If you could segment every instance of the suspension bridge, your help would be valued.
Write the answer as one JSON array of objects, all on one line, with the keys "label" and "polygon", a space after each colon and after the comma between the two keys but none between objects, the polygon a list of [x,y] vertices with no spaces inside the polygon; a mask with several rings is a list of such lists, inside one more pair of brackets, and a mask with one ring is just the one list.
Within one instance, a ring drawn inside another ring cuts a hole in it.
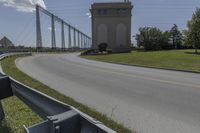
[{"label": "suspension bridge", "polygon": [[[55,15],[54,14],[38,5],[36,5],[36,47],[39,51],[40,50],[43,48],[43,41],[41,27],[40,14],[42,13],[50,17],[51,21],[51,48],[53,49],[57,49],[56,39],[56,33],[55,22],[58,22],[60,25],[61,30],[60,36],[61,34],[61,49],[65,50],[68,49],[75,49],[73,48],[80,49],[86,49],[90,47],[91,45],[91,38],[87,35],[75,27],[71,25],[62,19]],[[65,34],[66,28],[64,27],[67,27],[68,32],[67,30],[68,35]],[[67,43],[65,37],[65,36],[67,36]],[[73,45],[72,43],[73,41]],[[66,46],[67,44],[67,48]]]}]

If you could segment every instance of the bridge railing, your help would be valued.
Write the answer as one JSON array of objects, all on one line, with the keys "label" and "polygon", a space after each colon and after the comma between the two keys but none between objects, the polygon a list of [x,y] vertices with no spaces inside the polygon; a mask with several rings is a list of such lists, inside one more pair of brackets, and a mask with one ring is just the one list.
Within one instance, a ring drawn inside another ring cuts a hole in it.
[{"label": "bridge railing", "polygon": [[[110,129],[101,123],[102,122],[97,121],[91,117],[71,106],[57,100],[47,95],[27,86],[21,83],[10,77],[5,76],[4,73],[0,73],[0,100],[15,95],[27,105],[43,119],[44,121],[31,127],[24,127],[26,133],[81,133],[114,133],[116,132],[111,129]],[[4,117],[3,109],[0,103],[0,122]],[[6,54],[8,55],[0,56],[0,60],[11,55],[13,54]]]}]

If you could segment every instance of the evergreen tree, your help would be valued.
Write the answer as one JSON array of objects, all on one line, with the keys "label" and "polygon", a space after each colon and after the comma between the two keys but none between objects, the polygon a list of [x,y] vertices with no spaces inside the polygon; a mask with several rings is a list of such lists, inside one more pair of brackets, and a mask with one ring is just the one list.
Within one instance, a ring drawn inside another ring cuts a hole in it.
[{"label": "evergreen tree", "polygon": [[172,42],[173,47],[177,49],[177,48],[181,48],[182,46],[182,34],[179,30],[177,25],[175,23],[174,25],[171,29],[170,31]]}]

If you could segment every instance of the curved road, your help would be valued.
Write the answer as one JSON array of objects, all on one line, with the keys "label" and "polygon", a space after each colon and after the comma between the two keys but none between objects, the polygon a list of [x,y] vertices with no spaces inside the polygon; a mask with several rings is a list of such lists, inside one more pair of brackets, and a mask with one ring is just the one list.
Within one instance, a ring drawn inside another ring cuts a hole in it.
[{"label": "curved road", "polygon": [[87,60],[79,58],[77,53],[75,54],[60,54],[56,55],[50,54],[41,54],[20,59],[16,62],[19,69],[31,76],[39,80],[45,84],[80,102],[89,106],[105,114],[123,124],[141,133],[200,133],[200,74],[196,74],[163,70],[136,67],[113,64]]}]

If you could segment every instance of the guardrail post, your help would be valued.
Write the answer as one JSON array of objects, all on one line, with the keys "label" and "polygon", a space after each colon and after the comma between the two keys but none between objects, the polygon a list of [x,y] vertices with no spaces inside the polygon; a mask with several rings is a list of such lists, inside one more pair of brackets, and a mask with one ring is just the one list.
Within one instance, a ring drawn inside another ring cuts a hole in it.
[{"label": "guardrail post", "polygon": [[0,89],[0,123],[4,118],[5,116],[1,102],[2,99],[9,97],[13,95],[12,89],[10,85],[10,81],[9,77],[7,77],[3,76],[5,77],[0,77],[0,86],[1,84]]},{"label": "guardrail post", "polygon": [[1,102],[0,100],[0,124],[1,122],[5,117],[5,116]]}]

